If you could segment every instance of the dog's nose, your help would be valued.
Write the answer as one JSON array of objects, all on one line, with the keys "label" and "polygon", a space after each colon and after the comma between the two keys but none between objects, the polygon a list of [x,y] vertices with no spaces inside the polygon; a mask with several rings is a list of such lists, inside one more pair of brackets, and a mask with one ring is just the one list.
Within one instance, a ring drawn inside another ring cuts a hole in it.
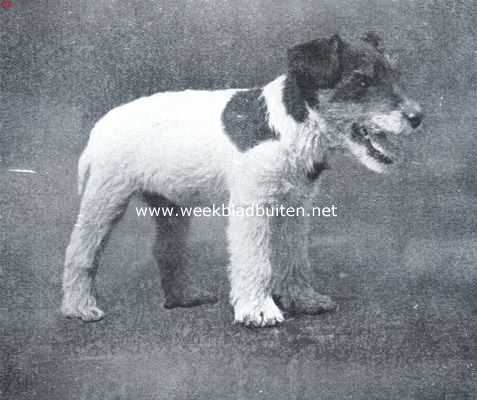
[{"label": "dog's nose", "polygon": [[406,116],[410,123],[413,129],[417,128],[421,123],[423,118],[423,113],[420,111],[414,111],[416,112],[412,112],[406,113]]},{"label": "dog's nose", "polygon": [[408,120],[410,124],[413,129],[417,128],[421,123],[424,116],[420,105],[416,102],[408,98],[404,98],[400,106],[402,112]]}]

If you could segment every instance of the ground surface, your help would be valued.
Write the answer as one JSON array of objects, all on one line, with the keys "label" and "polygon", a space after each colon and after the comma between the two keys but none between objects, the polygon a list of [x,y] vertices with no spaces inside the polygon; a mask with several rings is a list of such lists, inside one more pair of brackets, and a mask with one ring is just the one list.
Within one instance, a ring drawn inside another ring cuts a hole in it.
[{"label": "ground surface", "polygon": [[[0,9],[0,154],[1,255],[0,263],[0,397],[7,399],[202,399],[477,399],[477,223],[476,134],[476,8],[472,1],[366,1],[214,2],[22,1],[14,1],[11,10]],[[279,328],[255,330],[232,325],[232,311],[227,304],[226,257],[222,220],[197,221],[189,245],[195,256],[191,265],[199,285],[216,291],[221,298],[217,306],[165,311],[158,270],[151,257],[152,221],[137,218],[131,208],[117,229],[105,253],[98,279],[99,302],[108,315],[103,322],[88,324],[62,318],[58,313],[63,255],[79,204],[75,191],[75,164],[95,119],[115,105],[158,90],[246,86],[264,83],[283,71],[286,46],[336,31],[355,34],[371,28],[382,33],[389,47],[399,54],[404,86],[426,108],[425,132],[410,142],[408,162],[390,178],[374,175],[346,159],[336,160],[336,168],[325,175],[318,204],[339,206],[339,218],[314,220],[310,246],[315,268],[314,285],[337,300],[340,307],[336,313],[291,319]],[[38,174],[7,172],[11,168],[29,168]]]}]

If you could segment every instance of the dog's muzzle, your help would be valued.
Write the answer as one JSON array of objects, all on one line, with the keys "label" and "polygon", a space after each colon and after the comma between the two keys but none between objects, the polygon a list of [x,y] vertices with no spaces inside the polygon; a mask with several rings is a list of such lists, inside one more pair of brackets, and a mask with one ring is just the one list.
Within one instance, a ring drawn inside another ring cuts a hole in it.
[{"label": "dog's muzzle", "polygon": [[383,164],[389,165],[394,163],[399,160],[400,147],[394,135],[383,131],[374,132],[366,128],[366,126],[355,123],[352,126],[352,130],[351,134],[352,140],[361,145],[366,147],[368,155]]}]

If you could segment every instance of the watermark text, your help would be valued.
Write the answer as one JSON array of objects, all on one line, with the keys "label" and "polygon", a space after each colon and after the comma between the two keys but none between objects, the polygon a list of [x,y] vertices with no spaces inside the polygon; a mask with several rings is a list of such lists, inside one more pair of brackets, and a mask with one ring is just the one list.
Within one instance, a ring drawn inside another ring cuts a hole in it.
[{"label": "watermark text", "polygon": [[153,207],[136,207],[136,216],[143,217],[149,216],[156,217],[225,217],[233,216],[239,217],[243,216],[252,217],[254,216],[261,217],[338,217],[338,207],[334,204],[327,206],[318,207],[316,206],[306,210],[305,207],[297,207],[281,205],[249,205],[245,206],[229,205],[214,205],[211,206],[199,207],[181,207],[175,206]]}]

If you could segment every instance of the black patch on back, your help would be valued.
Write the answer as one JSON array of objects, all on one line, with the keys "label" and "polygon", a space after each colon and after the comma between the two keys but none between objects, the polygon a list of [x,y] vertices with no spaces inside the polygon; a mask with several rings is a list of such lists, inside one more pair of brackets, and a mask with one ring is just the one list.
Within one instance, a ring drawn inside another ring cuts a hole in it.
[{"label": "black patch on back", "polygon": [[257,145],[266,140],[277,139],[277,135],[270,128],[268,122],[266,105],[262,95],[262,89],[249,89],[251,90],[240,91],[233,95],[227,104],[222,114],[222,122],[226,132],[233,143],[243,152]]}]

